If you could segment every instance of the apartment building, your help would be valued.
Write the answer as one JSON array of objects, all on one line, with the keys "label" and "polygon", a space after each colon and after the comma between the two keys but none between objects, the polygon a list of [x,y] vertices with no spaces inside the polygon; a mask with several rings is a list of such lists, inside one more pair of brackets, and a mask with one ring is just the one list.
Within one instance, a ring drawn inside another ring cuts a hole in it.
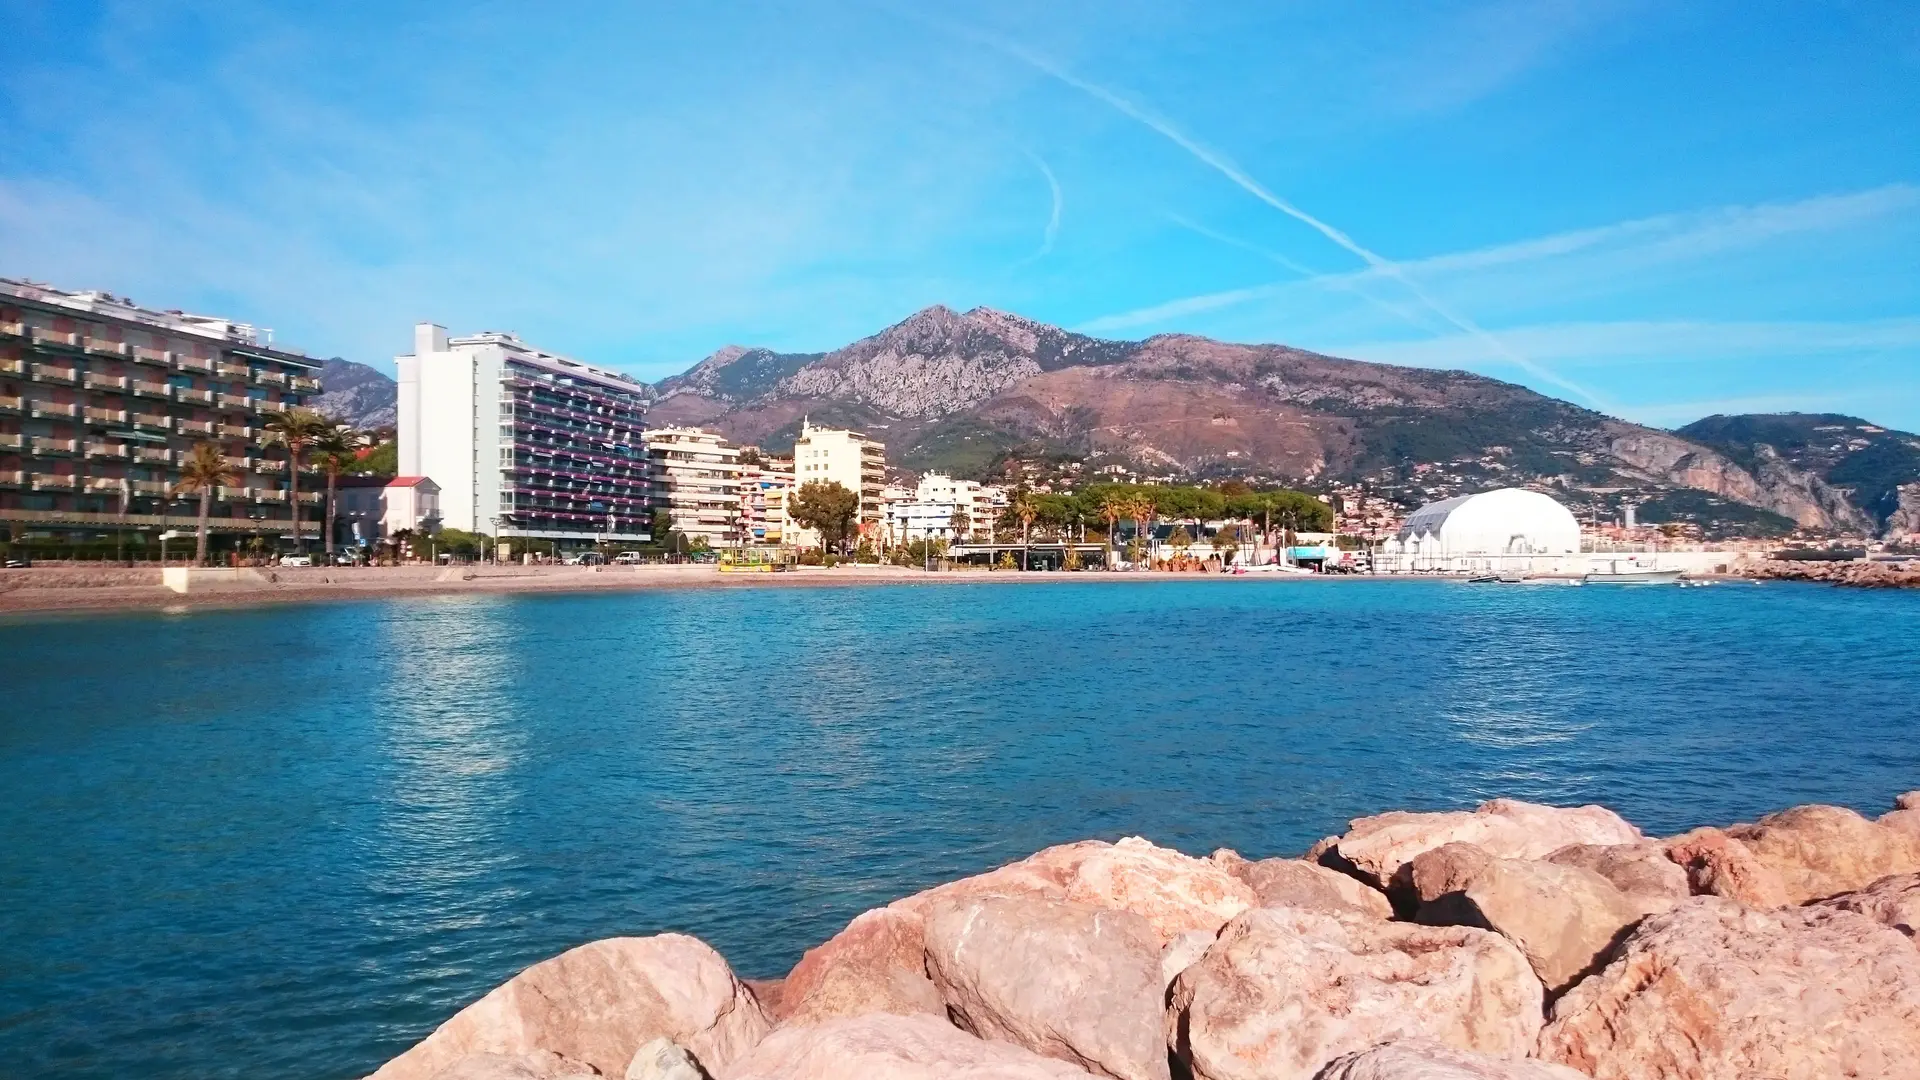
[{"label": "apartment building", "polygon": [[[293,535],[286,454],[265,444],[262,423],[266,414],[302,405],[319,392],[319,362],[294,349],[264,343],[270,333],[228,319],[141,308],[125,298],[98,291],[68,292],[31,282],[0,279],[0,530],[10,539],[76,543],[122,536],[142,544],[168,528],[190,528],[197,517],[199,495],[174,493],[181,465],[200,441],[221,445],[235,471],[235,484],[217,489],[208,526],[216,551],[250,536],[278,538]],[[307,467],[301,475],[302,537],[318,537],[318,474]]]},{"label": "apartment building", "polygon": [[794,459],[764,455],[754,477],[760,505],[760,532],[756,533],[759,541],[769,545],[779,545],[793,542],[793,526],[786,512],[787,502],[794,489]]},{"label": "apartment building", "polygon": [[510,545],[514,539],[552,541],[566,547],[602,541],[647,542],[654,489],[652,468],[644,437],[644,386],[627,375],[534,348],[509,333],[488,332],[450,339],[443,326],[418,324],[412,354],[398,357],[399,471],[404,475],[429,477],[439,485],[439,511],[444,526],[495,536]]},{"label": "apartment building", "polygon": [[643,435],[653,465],[657,504],[668,511],[673,529],[686,537],[689,543],[700,540],[709,548],[731,547],[743,540],[742,466],[740,462],[740,448],[725,441],[720,435],[697,428],[648,429]]},{"label": "apartment building", "polygon": [[[880,526],[884,520],[885,449],[883,444],[861,433],[845,429],[816,427],[805,419],[794,449],[794,483],[796,492],[813,481],[837,483],[860,496],[860,506],[857,525],[863,528]],[[801,537],[797,542],[802,546],[816,546],[819,540],[808,530],[795,530]]]},{"label": "apartment building", "polygon": [[890,542],[901,543],[932,539],[961,542],[990,534],[993,511],[989,491],[977,482],[957,479],[941,473],[928,473],[913,489],[891,487],[886,488],[885,512],[886,532]]}]

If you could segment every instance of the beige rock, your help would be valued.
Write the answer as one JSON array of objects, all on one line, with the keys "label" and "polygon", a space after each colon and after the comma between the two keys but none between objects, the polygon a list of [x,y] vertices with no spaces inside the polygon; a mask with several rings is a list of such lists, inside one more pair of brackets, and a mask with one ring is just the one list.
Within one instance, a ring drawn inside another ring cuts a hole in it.
[{"label": "beige rock", "polygon": [[1569,1065],[1601,1080],[1717,1080],[1752,1077],[1782,1078],[1913,1077],[1920,1058],[1920,954],[1896,932],[1853,912],[1813,908],[1761,911],[1718,897],[1696,897],[1664,914],[1650,916],[1633,932],[1606,968],[1582,981],[1555,1004],[1552,1021],[1540,1038],[1540,1056]]},{"label": "beige rock", "polygon": [[425,1080],[462,1058],[478,1054],[517,1056],[547,1050],[614,1076],[624,1071],[639,1045],[662,1035],[688,1048],[709,1069],[723,1066],[756,1043],[768,1030],[768,1020],[719,954],[699,940],[674,933],[644,938],[614,938],[583,945],[528,968],[455,1015],[417,1045],[380,1067],[373,1080]]},{"label": "beige rock", "polygon": [[1211,861],[1244,882],[1253,890],[1257,907],[1291,907],[1333,912],[1345,911],[1380,918],[1391,918],[1392,908],[1385,894],[1362,883],[1348,875],[1302,859],[1277,858],[1249,861],[1230,849],[1220,849],[1211,856]]},{"label": "beige rock", "polygon": [[943,1015],[943,1003],[924,970],[924,920],[919,912],[882,908],[862,913],[834,938],[806,953],[781,984],[776,1018],[782,1023],[810,1024],[834,1017],[875,1013]]},{"label": "beige rock", "polygon": [[1769,815],[1752,825],[1736,825],[1726,830],[1727,835],[1743,843],[1758,862],[1774,871],[1783,884],[1788,904],[1799,904],[1862,888],[1884,876],[1920,871],[1920,838],[1870,821],[1848,808],[1809,804]]},{"label": "beige rock", "polygon": [[547,1051],[535,1051],[530,1053],[513,1055],[488,1053],[473,1054],[457,1059],[433,1075],[432,1080],[596,1080],[602,1075],[590,1066]]},{"label": "beige rock", "polygon": [[1087,841],[1053,847],[993,871],[941,885],[860,915],[832,940],[808,952],[782,983],[778,1019],[783,1023],[816,1023],[827,1018],[872,1012],[941,1014],[942,1006],[924,972],[924,919],[934,905],[956,898],[1006,896],[1067,901],[1110,910],[1133,911],[1149,921],[1162,945],[1191,930],[1213,932],[1254,903],[1253,889],[1213,863],[1156,846],[1138,837],[1111,843]]},{"label": "beige rock", "polygon": [[1577,867],[1597,873],[1615,886],[1644,914],[1667,911],[1691,895],[1687,872],[1667,856],[1664,845],[1654,840],[1637,844],[1602,845],[1574,844],[1550,853],[1544,861],[1558,865]]},{"label": "beige rock", "polygon": [[1167,1049],[1161,1037],[1165,987],[1160,978],[1160,941],[1145,919],[1138,914],[1047,900],[1001,897],[946,898],[930,909],[926,930],[927,970],[955,1024],[979,1037],[1010,1042],[1116,1080],[1167,1080]]},{"label": "beige rock", "polygon": [[1886,828],[1905,834],[1920,841],[1920,807],[1910,809],[1897,809],[1879,817],[1877,823]]},{"label": "beige rock", "polygon": [[1453,843],[1419,854],[1411,865],[1411,880],[1421,903],[1416,918],[1427,925],[1460,925],[1492,929],[1520,948],[1549,995],[1557,994],[1600,965],[1626,930],[1644,914],[1606,879],[1591,870],[1541,861],[1494,858],[1473,845]]},{"label": "beige rock", "polygon": [[1089,1080],[1092,1074],[1061,1061],[1043,1057],[1013,1044],[982,1040],[930,1015],[906,1016],[876,1013],[831,1019],[817,1025],[784,1025],[761,1042],[749,1055],[719,1075],[719,1080]]},{"label": "beige rock", "polygon": [[1332,1059],[1398,1038],[1427,1037],[1453,1047],[1518,1059],[1530,1051],[1542,1022],[1542,989],[1522,954],[1498,934],[1467,927],[1432,927],[1284,908],[1251,910],[1228,925],[1214,946],[1175,981],[1169,995],[1168,1042],[1197,1080],[1308,1080]]},{"label": "beige rock", "polygon": [[1451,842],[1472,843],[1498,858],[1539,859],[1570,844],[1628,844],[1644,840],[1639,830],[1606,808],[1592,805],[1573,808],[1559,808],[1502,799],[1487,802],[1472,812],[1411,813],[1395,812],[1354,820],[1349,830],[1321,859],[1386,892],[1405,887],[1404,872],[1416,855]]},{"label": "beige rock", "polygon": [[1163,992],[1184,970],[1198,960],[1216,940],[1217,935],[1201,931],[1190,931],[1168,943],[1161,952],[1160,967]]},{"label": "beige rock", "polygon": [[1683,869],[1695,894],[1720,896],[1754,908],[1771,909],[1789,906],[1787,887],[1776,871],[1761,862],[1745,844],[1717,828],[1703,827],[1665,841],[1667,857]]},{"label": "beige rock", "polygon": [[1894,803],[1896,810],[1920,810],[1920,789],[1902,794],[1896,797]]},{"label": "beige rock", "polygon": [[658,1038],[640,1046],[623,1074],[623,1080],[710,1080],[705,1072],[685,1049],[666,1038]]},{"label": "beige rock", "polygon": [[1516,1060],[1457,1050],[1431,1040],[1416,1039],[1392,1042],[1338,1059],[1317,1075],[1316,1080],[1588,1080],[1584,1075],[1563,1066],[1537,1060]]},{"label": "beige rock", "polygon": [[1216,931],[1229,920],[1254,905],[1253,889],[1214,863],[1155,845],[1139,837],[1127,837],[1113,844],[1091,841],[1048,848],[1027,859],[992,872],[945,885],[895,903],[896,908],[924,911],[932,902],[955,895],[1020,895],[1037,896],[1139,914],[1151,924],[1163,944],[1190,930]]},{"label": "beige rock", "polygon": [[1920,874],[1905,874],[1886,877],[1859,891],[1843,894],[1820,902],[1814,906],[1856,912],[1901,932],[1920,945]]}]

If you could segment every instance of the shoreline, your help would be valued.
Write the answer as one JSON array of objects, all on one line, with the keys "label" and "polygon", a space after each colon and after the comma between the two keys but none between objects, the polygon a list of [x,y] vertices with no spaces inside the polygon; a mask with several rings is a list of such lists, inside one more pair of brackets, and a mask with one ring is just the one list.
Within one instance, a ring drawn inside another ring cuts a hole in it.
[{"label": "shoreline", "polygon": [[[1367,575],[1251,575],[1158,571],[1052,573],[972,570],[930,572],[908,567],[803,568],[784,573],[721,573],[715,566],[567,567],[482,566],[467,567],[327,568],[259,568],[262,580],[223,584],[184,593],[171,592],[160,581],[160,569],[48,570],[39,573],[70,579],[17,585],[0,592],[0,618],[17,615],[163,610],[217,610],[277,604],[444,596],[619,593],[665,589],[829,588],[880,585],[941,585],[1086,582],[1125,583],[1212,581],[1401,580]],[[77,577],[122,579],[87,583],[71,580]],[[9,575],[36,572],[12,570]]]}]

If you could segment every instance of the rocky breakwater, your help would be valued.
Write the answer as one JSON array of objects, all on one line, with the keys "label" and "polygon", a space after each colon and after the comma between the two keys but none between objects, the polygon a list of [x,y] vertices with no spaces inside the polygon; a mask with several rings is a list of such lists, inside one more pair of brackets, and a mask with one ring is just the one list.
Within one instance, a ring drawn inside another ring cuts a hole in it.
[{"label": "rocky breakwater", "polygon": [[1136,839],[1071,844],[865,912],[776,981],[742,982],[710,947],[681,935],[599,940],[533,966],[472,1004],[373,1075],[374,1080],[553,1080],[571,1076],[640,1080],[1656,1080],[1920,1078],[1920,791],[1875,820],[1836,806],[1801,806],[1746,823],[1653,839],[1604,807],[1557,808],[1499,799],[1472,811],[1386,814],[1360,819],[1299,858],[1247,859],[1227,849],[1202,859]]},{"label": "rocky breakwater", "polygon": [[1736,572],[1746,577],[1763,580],[1791,580],[1820,582],[1847,586],[1873,588],[1920,588],[1920,559],[1900,562],[1857,560],[1817,561],[1776,559],[1756,562],[1749,560],[1740,563]]}]

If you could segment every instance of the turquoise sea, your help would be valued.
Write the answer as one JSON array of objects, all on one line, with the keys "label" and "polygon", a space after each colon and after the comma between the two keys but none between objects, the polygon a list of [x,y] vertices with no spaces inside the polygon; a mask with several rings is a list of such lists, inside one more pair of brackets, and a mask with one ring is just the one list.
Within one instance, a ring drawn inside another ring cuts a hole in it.
[{"label": "turquoise sea", "polygon": [[231,611],[0,620],[0,1072],[24,1077],[337,1078],[359,1076],[525,965],[593,937],[677,930],[704,936],[748,976],[773,976],[865,907],[1071,839],[1138,834],[1200,855],[1223,844],[1255,856],[1296,853],[1354,816],[1392,808],[1454,808],[1502,795],[1559,803],[1605,802],[1656,834],[1818,800],[1880,813],[1897,792],[1920,788],[1920,595],[1782,584],[1640,589],[1470,586],[1448,582],[1239,580],[702,590],[401,600]]}]

